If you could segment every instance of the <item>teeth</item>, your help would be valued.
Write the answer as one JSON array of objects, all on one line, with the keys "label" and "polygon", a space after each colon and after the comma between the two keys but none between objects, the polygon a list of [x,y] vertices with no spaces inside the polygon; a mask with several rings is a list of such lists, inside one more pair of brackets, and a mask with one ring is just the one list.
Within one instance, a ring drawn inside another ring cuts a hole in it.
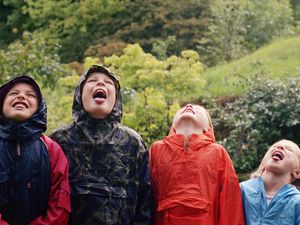
[{"label": "teeth", "polygon": [[24,103],[18,102],[14,104],[13,107],[19,107],[19,106],[23,107],[27,107],[28,106]]}]

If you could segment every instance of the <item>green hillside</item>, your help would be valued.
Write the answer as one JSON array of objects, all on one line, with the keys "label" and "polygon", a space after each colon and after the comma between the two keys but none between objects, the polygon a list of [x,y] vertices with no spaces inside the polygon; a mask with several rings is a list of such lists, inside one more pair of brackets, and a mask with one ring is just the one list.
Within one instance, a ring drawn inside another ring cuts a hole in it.
[{"label": "green hillside", "polygon": [[238,95],[244,92],[247,87],[247,81],[252,79],[255,77],[261,77],[269,79],[300,79],[300,36],[278,40],[265,47],[261,48],[255,52],[233,62],[219,66],[207,69],[203,75],[205,80],[207,81],[205,92],[215,96],[223,96]]}]

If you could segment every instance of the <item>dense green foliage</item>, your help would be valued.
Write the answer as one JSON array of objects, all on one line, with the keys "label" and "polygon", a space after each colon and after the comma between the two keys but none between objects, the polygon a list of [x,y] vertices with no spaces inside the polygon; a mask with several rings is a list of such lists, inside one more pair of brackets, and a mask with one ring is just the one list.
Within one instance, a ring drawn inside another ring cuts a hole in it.
[{"label": "dense green foliage", "polygon": [[244,172],[254,170],[258,165],[268,148],[272,144],[281,139],[289,139],[299,144],[300,140],[300,82],[291,82],[285,83],[278,80],[271,81],[255,80],[252,84],[250,90],[232,103],[227,105],[222,115],[222,119],[223,129],[230,133],[222,142],[231,155],[235,163],[238,172]]},{"label": "dense green foliage", "polygon": [[26,32],[21,39],[9,45],[6,50],[0,50],[0,82],[2,83],[16,76],[25,74],[31,76],[37,80],[41,84],[46,87],[54,87],[56,82],[60,76],[67,75],[68,71],[66,67],[60,64],[60,60],[57,54],[58,46],[56,45],[51,45],[40,35],[33,35],[30,33]]},{"label": "dense green foliage", "polygon": [[183,51],[180,57],[172,56],[163,61],[157,59],[153,56],[144,52],[140,46],[136,45],[129,45],[124,49],[124,53],[121,57],[113,56],[105,59],[105,63],[110,66],[120,76],[120,80],[124,87],[125,102],[125,115],[124,122],[130,126],[138,130],[147,142],[152,143],[155,139],[164,137],[171,124],[174,112],[179,109],[178,100],[190,99],[190,96],[200,94],[205,82],[200,76],[203,69],[197,52],[193,51]]},{"label": "dense green foliage", "polygon": [[291,0],[268,0],[264,1],[256,0],[249,1],[239,0],[232,1],[228,0],[167,0],[163,1],[155,0],[144,1],[140,0],[131,1],[111,0],[93,0],[79,1],[63,0],[59,1],[43,0],[38,1],[4,0],[0,5],[1,14],[0,31],[0,48],[5,46],[22,36],[23,31],[42,33],[46,39],[59,42],[61,46],[59,53],[63,62],[69,62],[74,60],[81,61],[84,57],[89,56],[100,58],[116,53],[122,54],[120,50],[127,44],[139,43],[146,52],[150,52],[159,58],[174,55],[180,55],[181,51],[189,49],[197,51],[204,63],[208,65],[214,65],[226,61],[238,58],[243,55],[258,48],[276,37],[290,34],[296,24],[292,17],[298,18],[299,2]]}]

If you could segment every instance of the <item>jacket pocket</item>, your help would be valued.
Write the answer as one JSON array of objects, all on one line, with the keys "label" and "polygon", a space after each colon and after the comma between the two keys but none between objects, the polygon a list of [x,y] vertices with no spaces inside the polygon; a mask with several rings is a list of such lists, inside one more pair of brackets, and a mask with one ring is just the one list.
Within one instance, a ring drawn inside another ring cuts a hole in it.
[{"label": "jacket pocket", "polygon": [[[129,210],[127,206],[128,197],[127,190],[123,187],[118,186],[98,185],[95,184],[90,186],[86,183],[85,186],[81,186],[82,193],[72,196],[72,207],[77,210],[72,211],[73,215],[79,223],[77,224],[131,224],[125,221],[132,219],[132,214]],[[85,191],[82,191],[84,187]]]},{"label": "jacket pocket", "polygon": [[0,174],[0,206],[1,206],[8,202],[8,198],[9,192],[8,194],[9,188],[8,175],[6,171],[1,171]]},{"label": "jacket pocket", "polygon": [[201,208],[190,207],[185,205],[179,205],[172,208],[167,209],[161,212],[162,220],[166,222],[163,223],[167,225],[172,224],[186,224],[190,225],[209,224],[214,224],[213,219],[209,213],[210,207],[211,206],[207,205]]},{"label": "jacket pocket", "polygon": [[71,212],[70,199],[70,194],[69,187],[67,181],[62,181],[59,192],[58,203],[57,202],[59,208],[60,207],[65,209],[69,212]]}]

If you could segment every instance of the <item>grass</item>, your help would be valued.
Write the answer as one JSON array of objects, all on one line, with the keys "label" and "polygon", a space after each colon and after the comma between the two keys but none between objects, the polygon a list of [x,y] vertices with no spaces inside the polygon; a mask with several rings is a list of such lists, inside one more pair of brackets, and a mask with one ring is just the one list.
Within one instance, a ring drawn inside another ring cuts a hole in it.
[{"label": "grass", "polygon": [[300,79],[300,36],[299,36],[277,40],[266,46],[259,49],[255,52],[235,61],[222,65],[207,69],[203,74],[203,78],[207,81],[207,85],[204,91],[213,96],[229,96],[242,94],[248,88],[247,81],[255,78],[256,77],[262,77],[268,79],[280,79],[284,80],[291,79]]}]

